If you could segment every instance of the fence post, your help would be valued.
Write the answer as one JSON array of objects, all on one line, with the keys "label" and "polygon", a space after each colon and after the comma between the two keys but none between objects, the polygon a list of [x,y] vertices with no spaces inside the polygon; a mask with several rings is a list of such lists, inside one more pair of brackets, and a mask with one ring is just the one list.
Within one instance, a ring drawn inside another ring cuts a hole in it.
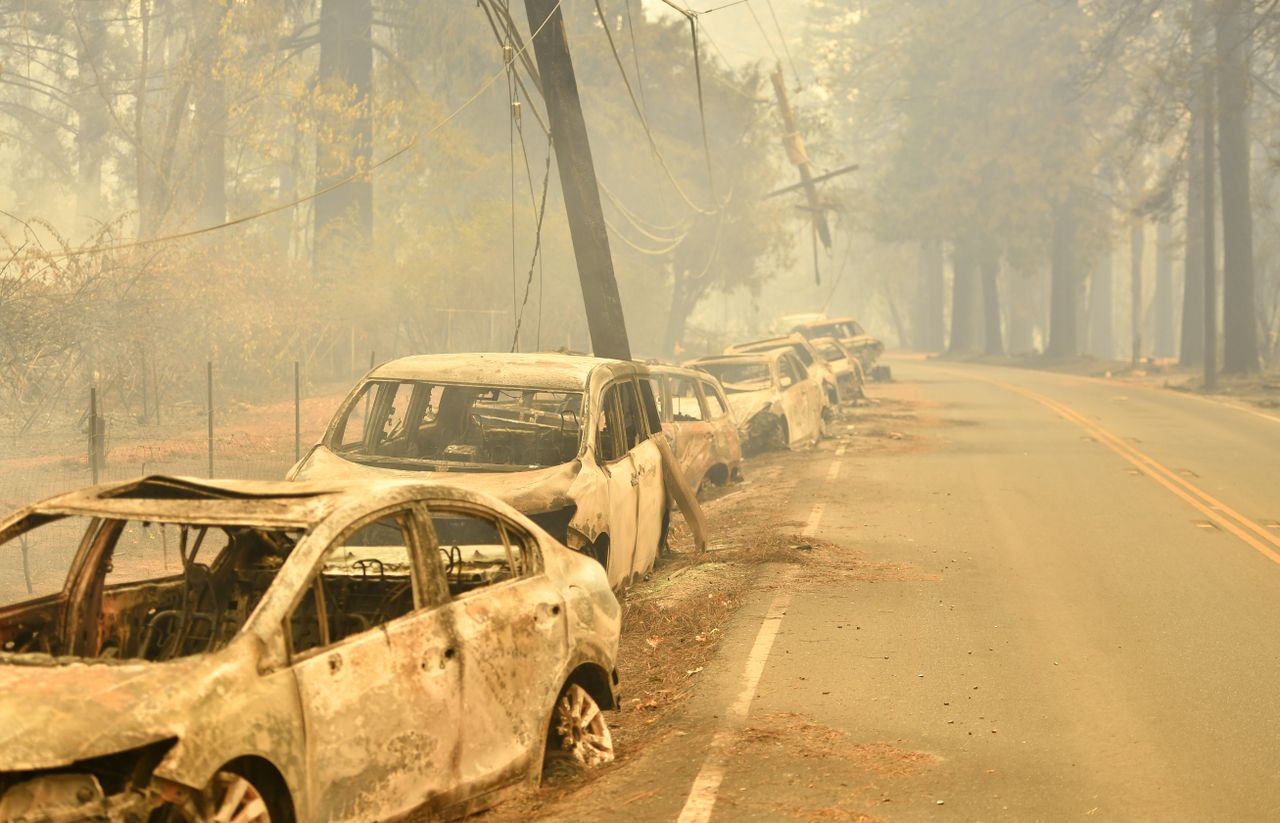
[{"label": "fence post", "polygon": [[88,424],[88,459],[91,471],[92,482],[95,486],[99,481],[100,473],[105,466],[105,424],[99,412],[96,387],[90,387],[90,404]]},{"label": "fence post", "polygon": [[208,475],[211,479],[214,475],[214,421],[213,398],[213,362],[208,360],[207,367],[207,437],[208,459]]},{"label": "fence post", "polygon": [[295,359],[294,366],[295,424],[295,463],[300,459],[300,446],[301,442],[300,423],[300,405],[301,401],[300,380],[300,362]]}]

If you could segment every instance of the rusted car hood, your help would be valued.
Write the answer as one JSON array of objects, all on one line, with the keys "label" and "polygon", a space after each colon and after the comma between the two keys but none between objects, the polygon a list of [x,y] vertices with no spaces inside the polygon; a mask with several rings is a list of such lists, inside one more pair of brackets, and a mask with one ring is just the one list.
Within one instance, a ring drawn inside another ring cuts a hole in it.
[{"label": "rusted car hood", "polygon": [[42,656],[22,656],[32,662],[0,661],[0,772],[54,768],[81,760],[137,748],[163,739],[179,737],[190,708],[199,701],[211,679],[208,661],[194,658],[163,663],[110,664],[54,661]]},{"label": "rusted car hood", "polygon": [[545,468],[507,472],[472,472],[460,471],[436,472],[372,467],[352,462],[339,457],[326,447],[318,445],[304,461],[292,478],[299,481],[326,480],[350,481],[364,478],[385,480],[389,477],[398,477],[423,482],[436,481],[463,488],[492,494],[521,512],[532,513],[551,511],[567,506],[572,502],[567,491],[581,468],[580,460]]},{"label": "rusted car hood", "polygon": [[769,389],[761,389],[761,390],[728,394],[726,398],[736,421],[740,427],[745,426],[755,415],[772,407],[777,398],[774,392]]}]

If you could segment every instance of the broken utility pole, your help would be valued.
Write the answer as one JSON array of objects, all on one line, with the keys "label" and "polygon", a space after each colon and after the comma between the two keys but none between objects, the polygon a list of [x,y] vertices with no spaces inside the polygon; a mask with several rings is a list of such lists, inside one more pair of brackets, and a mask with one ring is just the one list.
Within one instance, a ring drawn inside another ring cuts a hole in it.
[{"label": "broken utility pole", "polygon": [[558,0],[525,0],[525,5],[538,67],[583,295],[593,352],[597,356],[630,360],[631,356],[623,311],[613,267],[600,196],[562,15]]},{"label": "broken utility pole", "polygon": [[[831,237],[824,210],[819,202],[811,164],[804,146],[803,139],[798,130],[788,98],[780,65],[771,77],[784,127],[783,143],[791,163],[797,167],[800,177],[800,186],[804,189],[816,236],[827,250],[831,248]],[[820,282],[817,267],[817,248],[815,242],[815,278]]]}]

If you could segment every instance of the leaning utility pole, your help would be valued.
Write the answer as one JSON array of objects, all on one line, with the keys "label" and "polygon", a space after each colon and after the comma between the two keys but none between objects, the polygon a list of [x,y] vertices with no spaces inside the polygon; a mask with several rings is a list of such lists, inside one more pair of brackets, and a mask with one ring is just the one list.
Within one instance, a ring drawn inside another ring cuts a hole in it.
[{"label": "leaning utility pole", "polygon": [[588,138],[562,15],[558,0],[524,0],[540,77],[582,291],[593,352],[598,356],[630,360],[631,355]]},{"label": "leaning utility pole", "polygon": [[820,240],[824,248],[831,249],[831,237],[825,214],[819,201],[811,164],[804,146],[804,142],[796,124],[793,111],[788,99],[784,80],[780,65],[771,76],[771,81],[774,88],[784,129],[783,144],[791,163],[797,167],[801,181],[799,185],[804,190],[815,234],[814,254],[815,272],[815,279],[820,282],[817,266],[817,241]]}]

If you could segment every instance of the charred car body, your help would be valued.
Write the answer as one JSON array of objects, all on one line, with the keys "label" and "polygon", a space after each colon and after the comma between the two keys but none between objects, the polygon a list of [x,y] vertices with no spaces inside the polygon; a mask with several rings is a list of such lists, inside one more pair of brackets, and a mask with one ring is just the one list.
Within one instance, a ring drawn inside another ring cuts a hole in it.
[{"label": "charred car body", "polygon": [[355,481],[389,476],[445,479],[452,484],[489,492],[527,515],[559,540],[598,559],[617,588],[650,571],[666,534],[668,489],[664,479],[662,453],[653,436],[662,430],[646,367],[638,363],[573,355],[476,353],[411,356],[376,367],[355,387],[331,422],[323,440],[290,471],[289,480],[336,479]]},{"label": "charred car body", "polygon": [[853,402],[854,398],[845,396],[835,371],[803,335],[797,334],[790,334],[784,336],[768,338],[731,345],[725,348],[725,354],[752,353],[764,352],[774,349],[787,349],[794,353],[808,374],[808,378],[817,382],[822,389],[825,405],[832,410],[843,402]]},{"label": "charred car body", "polygon": [[820,337],[809,340],[810,344],[835,375],[841,390],[841,397],[846,398],[846,402],[853,402],[866,397],[864,389],[865,377],[860,361],[852,351],[840,341],[830,337]]},{"label": "charred car body", "polygon": [[539,779],[548,748],[591,764],[612,758],[612,741],[599,709],[613,707],[620,609],[599,565],[561,546],[526,518],[493,498],[456,488],[400,483],[353,491],[287,483],[224,483],[153,477],[56,496],[0,522],[0,561],[13,573],[21,549],[24,574],[6,574],[0,609],[0,820],[366,821],[416,814],[450,818],[489,805],[512,787]]},{"label": "charred car body", "polygon": [[808,320],[797,324],[792,328],[793,332],[798,333],[809,339],[820,337],[831,337],[837,339],[852,351],[858,358],[865,374],[871,375],[876,362],[884,350],[883,342],[869,335],[857,321],[849,316],[841,318],[825,318]]},{"label": "charred car body", "polygon": [[744,450],[753,453],[776,447],[796,448],[814,443],[823,435],[825,398],[819,382],[809,378],[806,368],[790,348],[750,354],[733,354],[695,359],[685,365],[711,374],[721,383],[737,423]]},{"label": "charred car body", "polygon": [[742,450],[736,422],[723,389],[715,378],[706,372],[666,365],[650,364],[650,378],[663,426],[686,481],[692,489],[699,490],[706,484],[724,485],[741,477]]}]

